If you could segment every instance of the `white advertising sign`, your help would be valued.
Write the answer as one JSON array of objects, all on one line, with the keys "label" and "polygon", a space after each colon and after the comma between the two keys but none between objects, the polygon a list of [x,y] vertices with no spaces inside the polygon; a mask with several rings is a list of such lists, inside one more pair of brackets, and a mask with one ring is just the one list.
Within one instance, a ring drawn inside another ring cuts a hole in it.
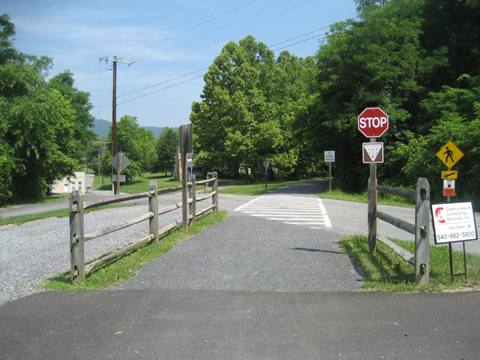
[{"label": "white advertising sign", "polygon": [[335,162],[335,151],[324,151],[324,162],[328,163]]},{"label": "white advertising sign", "polygon": [[464,241],[477,240],[477,231],[474,214],[471,202],[464,202],[460,203],[448,203],[432,205],[432,212],[434,229],[435,241],[436,244]]}]

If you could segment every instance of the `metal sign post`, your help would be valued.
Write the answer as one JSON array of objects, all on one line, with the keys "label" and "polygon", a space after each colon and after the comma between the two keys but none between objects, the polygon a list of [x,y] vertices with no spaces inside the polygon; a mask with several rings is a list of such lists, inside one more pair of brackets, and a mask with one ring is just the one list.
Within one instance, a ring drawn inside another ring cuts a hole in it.
[{"label": "metal sign post", "polygon": [[[441,171],[441,178],[443,181],[443,195],[446,199],[448,205],[452,196],[456,196],[455,187],[455,180],[458,179],[458,171],[450,169],[464,156],[464,153],[450,140],[445,144],[444,144],[436,154],[440,161],[447,167],[448,171]],[[467,264],[465,244],[465,239],[464,240],[452,240],[448,241],[449,253],[449,262],[451,281],[453,281],[454,277],[464,275],[466,282],[467,280]],[[452,243],[457,241],[462,241],[464,272],[462,273],[454,273],[453,264],[453,254]],[[447,222],[451,223],[453,221],[444,217],[444,207],[441,206],[436,208],[437,214],[434,212],[434,220],[437,219],[439,223],[435,224],[434,228],[440,227]],[[442,236],[450,237],[453,234],[443,234]],[[453,233],[454,238],[458,238],[458,233]],[[456,203],[449,206],[455,206],[463,203]],[[435,241],[437,244],[437,234],[435,237]],[[475,240],[476,238],[476,225],[475,227]],[[452,224],[451,229],[456,228]],[[475,220],[473,216],[473,224]],[[471,227],[471,224],[466,225]]]},{"label": "metal sign post", "polygon": [[331,193],[332,189],[332,163],[335,162],[335,151],[331,150],[329,151],[324,151],[324,162],[328,163],[329,169],[329,190]]}]

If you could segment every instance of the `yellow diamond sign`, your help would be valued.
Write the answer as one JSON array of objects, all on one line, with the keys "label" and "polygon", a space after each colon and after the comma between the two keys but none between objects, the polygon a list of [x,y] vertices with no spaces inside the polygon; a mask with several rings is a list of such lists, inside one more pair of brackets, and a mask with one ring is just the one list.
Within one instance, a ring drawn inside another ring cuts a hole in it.
[{"label": "yellow diamond sign", "polygon": [[449,169],[455,165],[464,155],[462,151],[451,141],[449,141],[444,145],[442,146],[440,150],[436,153],[436,156],[442,161],[445,166]]}]

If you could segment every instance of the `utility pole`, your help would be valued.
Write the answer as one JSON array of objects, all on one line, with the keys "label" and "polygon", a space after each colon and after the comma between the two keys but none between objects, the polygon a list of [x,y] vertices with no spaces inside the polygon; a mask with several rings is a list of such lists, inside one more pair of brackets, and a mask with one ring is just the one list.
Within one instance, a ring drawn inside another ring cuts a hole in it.
[{"label": "utility pole", "polygon": [[[117,63],[126,64],[129,66],[133,64],[133,61],[124,61],[120,59],[115,56],[111,58],[107,57],[100,57],[100,61],[104,60],[107,63],[112,62],[113,77],[112,78],[112,127],[111,131],[112,137],[112,173],[113,191],[115,195],[118,195],[120,191],[120,165],[117,160],[116,166],[114,166],[114,159],[117,154],[118,150],[117,142],[116,125],[116,119],[117,115],[116,111],[117,107],[117,98],[116,94],[117,86]],[[113,175],[115,175],[115,181],[113,181]]]}]

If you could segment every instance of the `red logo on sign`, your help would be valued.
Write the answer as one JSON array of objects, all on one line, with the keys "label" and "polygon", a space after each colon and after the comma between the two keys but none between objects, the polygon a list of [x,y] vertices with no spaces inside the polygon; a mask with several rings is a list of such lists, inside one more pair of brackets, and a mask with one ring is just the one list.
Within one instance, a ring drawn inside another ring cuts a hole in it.
[{"label": "red logo on sign", "polygon": [[358,129],[365,137],[370,138],[377,138],[383,135],[389,128],[389,118],[387,114],[379,107],[370,107],[363,110],[358,117]]},{"label": "red logo on sign", "polygon": [[443,207],[439,207],[435,209],[435,216],[436,216],[439,223],[446,223],[446,221],[444,217],[444,209]]}]

